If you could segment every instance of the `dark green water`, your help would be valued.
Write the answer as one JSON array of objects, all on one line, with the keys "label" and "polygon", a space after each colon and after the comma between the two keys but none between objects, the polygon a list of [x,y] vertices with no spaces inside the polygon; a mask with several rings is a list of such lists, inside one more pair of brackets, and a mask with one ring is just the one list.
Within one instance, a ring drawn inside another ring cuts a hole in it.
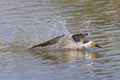
[{"label": "dark green water", "polygon": [[[119,80],[120,78],[120,42],[120,7],[119,0],[106,0],[104,1],[98,0],[44,0],[3,0],[0,3],[0,80]],[[47,51],[39,52],[41,51],[27,51],[26,49],[31,46],[52,38],[56,36],[61,35],[65,30],[61,30],[61,26],[66,28],[69,32],[74,33],[86,32],[89,33],[88,38],[100,44],[104,48],[100,49],[97,49],[94,53],[96,57],[94,60],[87,58],[83,59],[84,54],[78,51],[55,51],[51,52]],[[90,64],[94,62],[94,65]]]}]

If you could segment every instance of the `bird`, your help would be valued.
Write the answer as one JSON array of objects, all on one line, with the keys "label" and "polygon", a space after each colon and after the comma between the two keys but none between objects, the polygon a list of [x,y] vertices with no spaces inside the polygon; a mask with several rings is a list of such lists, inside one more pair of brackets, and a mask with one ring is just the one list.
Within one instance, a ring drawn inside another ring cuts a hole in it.
[{"label": "bird", "polygon": [[86,50],[90,50],[94,47],[103,48],[101,46],[93,41],[91,41],[85,40],[85,36],[89,35],[86,33],[83,34],[83,33],[79,34],[71,34],[69,37],[65,35],[62,35],[49,40],[34,46],[28,49],[33,49],[37,47],[43,48],[47,47],[46,48],[52,49],[50,48],[55,49],[72,49],[81,50],[79,49]]}]

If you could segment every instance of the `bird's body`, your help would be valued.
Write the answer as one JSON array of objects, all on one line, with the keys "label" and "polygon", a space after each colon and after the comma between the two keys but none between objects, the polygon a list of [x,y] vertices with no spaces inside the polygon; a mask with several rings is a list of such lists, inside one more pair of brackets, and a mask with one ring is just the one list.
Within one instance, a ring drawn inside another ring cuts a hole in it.
[{"label": "bird's body", "polygon": [[[92,47],[95,47],[96,45],[96,43],[92,41],[86,42],[88,41],[84,41],[85,34],[74,34],[69,37],[65,36],[66,35],[59,36],[50,40],[47,41],[43,43],[41,43],[32,47],[33,48],[29,48],[32,49],[38,47],[44,49],[74,49],[78,50],[79,49],[86,50]],[[97,45],[97,47],[101,47],[99,46]]]}]

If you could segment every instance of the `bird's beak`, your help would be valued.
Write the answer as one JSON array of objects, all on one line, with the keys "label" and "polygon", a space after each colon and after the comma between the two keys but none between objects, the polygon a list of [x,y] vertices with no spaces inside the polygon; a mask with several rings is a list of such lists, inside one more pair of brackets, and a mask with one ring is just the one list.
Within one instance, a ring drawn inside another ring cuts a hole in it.
[{"label": "bird's beak", "polygon": [[95,44],[95,47],[102,48],[99,44]]}]

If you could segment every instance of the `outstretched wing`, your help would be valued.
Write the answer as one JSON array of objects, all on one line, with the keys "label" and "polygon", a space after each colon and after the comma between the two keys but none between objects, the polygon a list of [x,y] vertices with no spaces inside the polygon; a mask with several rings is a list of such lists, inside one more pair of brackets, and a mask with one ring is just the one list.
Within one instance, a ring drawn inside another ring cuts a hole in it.
[{"label": "outstretched wing", "polygon": [[30,48],[31,49],[37,47],[42,47],[55,44],[59,41],[60,38],[64,37],[64,35],[60,36],[59,36],[55,38],[54,38],[43,43],[41,43]]}]

